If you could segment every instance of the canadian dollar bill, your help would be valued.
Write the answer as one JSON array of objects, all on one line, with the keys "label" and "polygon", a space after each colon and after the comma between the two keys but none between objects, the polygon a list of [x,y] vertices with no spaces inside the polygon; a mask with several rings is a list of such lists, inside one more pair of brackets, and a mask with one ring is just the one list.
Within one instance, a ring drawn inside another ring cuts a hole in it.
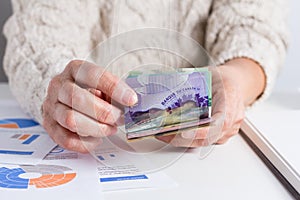
[{"label": "canadian dollar bill", "polygon": [[158,134],[167,133],[182,129],[198,126],[202,124],[206,124],[210,122],[211,115],[212,95],[212,81],[211,72],[206,68],[180,68],[177,72],[149,73],[139,72],[135,71],[130,73],[126,80],[127,84],[134,89],[138,97],[138,102],[135,106],[125,108],[125,127],[128,139],[133,139]]}]

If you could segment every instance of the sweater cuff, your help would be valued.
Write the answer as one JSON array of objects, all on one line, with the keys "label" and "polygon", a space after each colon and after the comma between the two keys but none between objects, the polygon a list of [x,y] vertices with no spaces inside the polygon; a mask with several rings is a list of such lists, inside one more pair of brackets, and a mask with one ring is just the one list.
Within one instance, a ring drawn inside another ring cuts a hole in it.
[{"label": "sweater cuff", "polygon": [[247,30],[243,30],[248,34],[237,34],[228,36],[221,44],[217,44],[213,47],[212,52],[212,57],[215,65],[223,65],[228,61],[237,58],[247,58],[252,60],[258,63],[262,68],[264,72],[266,79],[266,85],[262,95],[260,95],[254,104],[263,101],[268,97],[269,97],[275,84],[276,79],[278,75],[279,70],[283,63],[282,63],[286,54],[284,46],[277,48],[277,46],[268,39],[254,32],[251,33],[251,29]]}]

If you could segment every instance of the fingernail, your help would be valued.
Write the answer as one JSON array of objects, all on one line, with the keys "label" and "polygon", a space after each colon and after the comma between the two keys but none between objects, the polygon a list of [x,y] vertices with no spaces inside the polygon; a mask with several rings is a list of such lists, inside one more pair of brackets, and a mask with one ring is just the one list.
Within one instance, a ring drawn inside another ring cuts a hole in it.
[{"label": "fingernail", "polygon": [[126,89],[124,93],[123,94],[122,100],[124,103],[125,104],[129,106],[131,106],[137,103],[138,99],[138,98],[135,92],[134,92],[130,89]]},{"label": "fingernail", "polygon": [[195,131],[187,131],[189,132],[184,132],[181,134],[183,138],[188,139],[194,139],[196,135]]}]

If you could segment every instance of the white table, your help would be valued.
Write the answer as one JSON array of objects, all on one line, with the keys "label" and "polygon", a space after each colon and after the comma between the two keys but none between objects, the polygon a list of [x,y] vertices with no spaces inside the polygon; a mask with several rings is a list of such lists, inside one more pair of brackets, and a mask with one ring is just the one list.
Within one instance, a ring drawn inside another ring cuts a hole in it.
[{"label": "white table", "polygon": [[[300,197],[300,160],[299,153],[300,149],[299,145],[300,137],[299,133],[300,131],[299,121],[300,115],[300,92],[296,90],[281,90],[279,91],[275,91],[268,100],[254,107],[247,113],[247,117],[242,126],[242,130],[269,160],[276,168],[294,188],[296,190],[290,190],[297,195],[298,200]],[[296,193],[297,190],[298,196]]]},{"label": "white table", "polygon": [[[193,199],[242,199],[244,200],[249,199],[270,199],[274,200],[293,199],[289,193],[280,182],[276,179],[272,173],[248,145],[239,134],[224,145],[216,146],[210,155],[203,160],[199,160],[196,153],[185,153],[177,162],[162,170],[178,183],[178,187],[167,189],[156,189],[134,190],[111,192],[106,192],[104,196],[108,200],[131,199],[144,199],[142,200],[165,199],[181,200],[186,198]],[[8,88],[7,84],[0,84],[0,99],[9,99],[13,98]]]}]

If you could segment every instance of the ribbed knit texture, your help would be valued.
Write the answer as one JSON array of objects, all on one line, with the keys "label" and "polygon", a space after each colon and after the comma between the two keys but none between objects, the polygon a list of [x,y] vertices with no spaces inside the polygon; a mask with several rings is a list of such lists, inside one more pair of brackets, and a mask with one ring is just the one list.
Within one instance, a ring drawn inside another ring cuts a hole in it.
[{"label": "ribbed knit texture", "polygon": [[[4,68],[8,76],[11,89],[23,109],[38,121],[42,123],[42,104],[45,98],[49,81],[56,75],[61,72],[69,61],[73,59],[85,59],[98,44],[113,35],[140,28],[154,27],[172,29],[192,38],[204,46],[217,65],[222,64],[228,60],[239,57],[246,57],[254,60],[262,66],[267,76],[267,86],[262,98],[269,95],[278,72],[283,63],[286,51],[287,35],[286,21],[287,7],[284,0],[265,1],[261,0],[155,0],[148,1],[144,0],[116,0],[112,1],[104,0],[13,0],[13,14],[7,22],[4,28],[4,33],[7,39],[7,47],[4,59]],[[156,54],[151,53],[146,57],[155,59]],[[121,70],[130,70],[123,65]]]}]

